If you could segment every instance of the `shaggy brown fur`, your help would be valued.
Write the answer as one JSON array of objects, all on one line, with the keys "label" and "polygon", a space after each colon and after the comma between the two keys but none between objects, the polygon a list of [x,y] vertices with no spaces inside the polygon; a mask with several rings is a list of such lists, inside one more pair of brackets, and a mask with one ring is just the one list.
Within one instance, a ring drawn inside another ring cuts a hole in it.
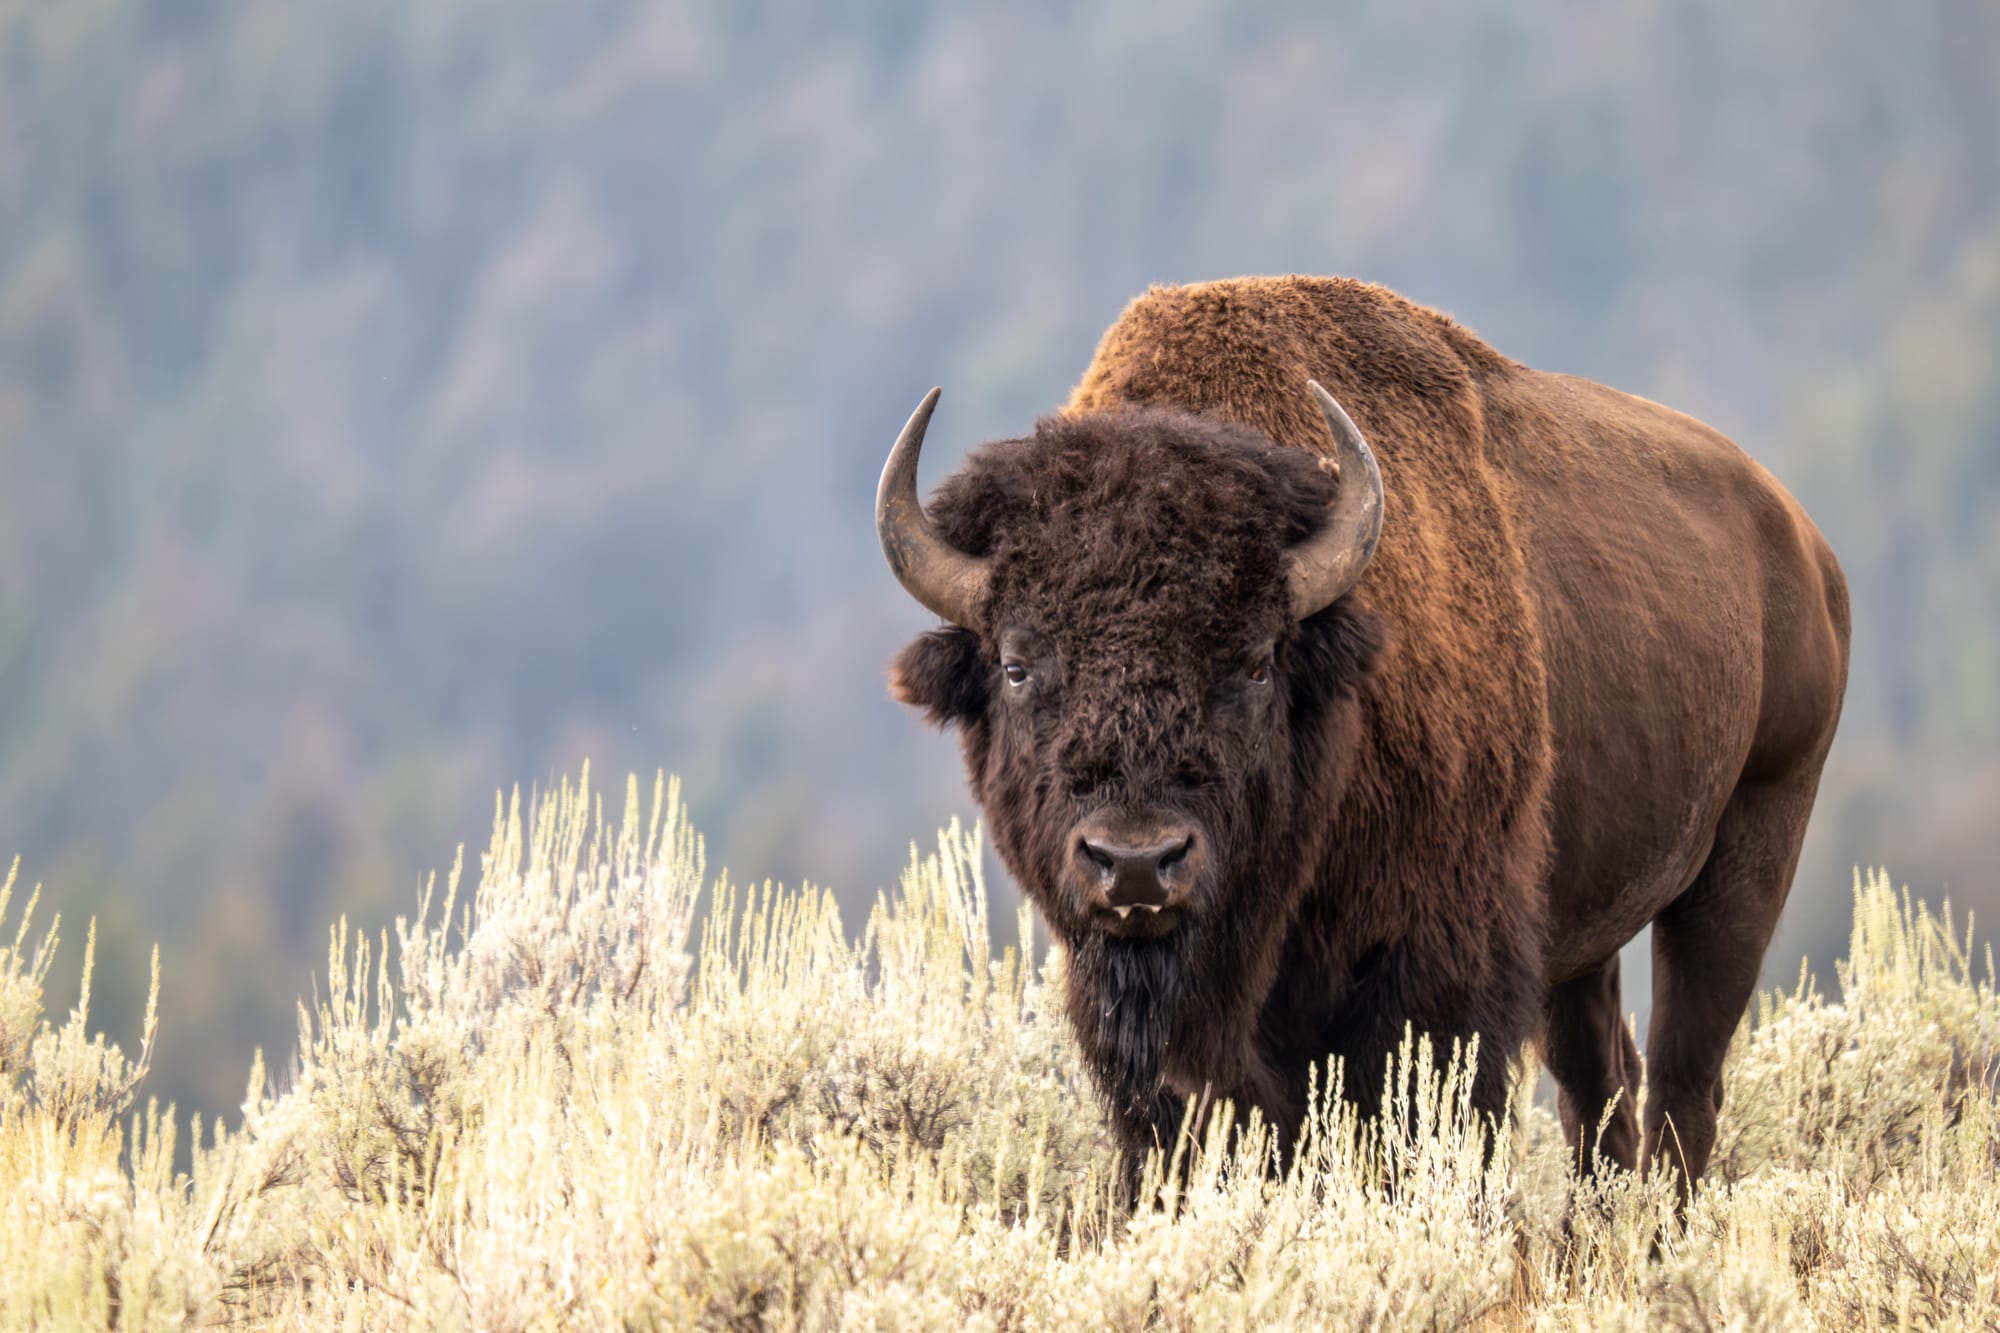
[{"label": "shaggy brown fur", "polygon": [[[1655,404],[1513,364],[1450,320],[1367,283],[1292,277],[1153,289],[1109,330],[1067,407],[1025,439],[984,446],[937,492],[932,519],[961,551],[993,558],[981,622],[922,636],[897,659],[894,693],[961,731],[968,771],[1003,859],[1071,952],[1069,1013],[1133,1154],[1171,1135],[1189,1095],[1233,1096],[1296,1128],[1312,1062],[1346,1056],[1349,1095],[1375,1110],[1384,1057],[1408,1024],[1446,1038],[1481,1036],[1475,1104],[1504,1115],[1507,1060],[1537,1031],[1562,1092],[1565,1127],[1578,1143],[1617,1097],[1602,1151],[1628,1168],[1669,1143],[1689,1180],[1701,1174],[1713,1139],[1721,1059],[1783,902],[1844,686],[1848,629],[1844,584],[1818,532],[1770,476],[1715,432]],[[1290,619],[1284,549],[1312,532],[1336,485],[1315,463],[1333,440],[1305,384],[1315,377],[1341,401],[1381,460],[1387,515],[1378,551],[1355,592],[1301,623]],[[1101,821],[1197,831],[1196,887],[1185,907],[1142,929],[1093,908],[1076,831]],[[1651,921],[1658,965],[1644,1146],[1631,1108],[1638,1064],[1620,1017],[1616,950]]]}]

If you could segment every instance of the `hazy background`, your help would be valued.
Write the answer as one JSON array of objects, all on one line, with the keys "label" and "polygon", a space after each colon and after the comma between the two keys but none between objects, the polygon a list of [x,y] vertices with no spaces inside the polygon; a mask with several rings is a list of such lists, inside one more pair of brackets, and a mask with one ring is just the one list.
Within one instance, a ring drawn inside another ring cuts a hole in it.
[{"label": "hazy background", "polygon": [[741,877],[828,882],[856,907],[893,880],[910,840],[969,808],[954,747],[883,697],[882,664],[927,619],[887,575],[872,538],[871,493],[887,445],[924,388],[945,385],[926,484],[978,438],[1017,433],[1064,398],[1105,325],[1147,284],[1288,271],[1360,275],[1450,311],[1512,356],[1668,401],[1738,438],[1805,501],[1847,566],[1858,627],[1848,708],[1771,974],[1789,980],[1807,950],[1824,969],[1845,940],[1851,865],[1883,862],[1925,896],[2000,907],[2000,12],[1989,0],[1426,4],[926,3],[94,3],[0,3],[0,864],[17,852],[71,924],[51,1008],[71,1003],[85,915],[100,917],[99,1014],[129,1040],[151,941],[164,945],[164,1026],[153,1090],[192,1110],[234,1107],[254,1044],[281,1058],[334,917],[385,925],[461,841],[483,848],[496,787],[576,772],[680,771],[711,857]]}]

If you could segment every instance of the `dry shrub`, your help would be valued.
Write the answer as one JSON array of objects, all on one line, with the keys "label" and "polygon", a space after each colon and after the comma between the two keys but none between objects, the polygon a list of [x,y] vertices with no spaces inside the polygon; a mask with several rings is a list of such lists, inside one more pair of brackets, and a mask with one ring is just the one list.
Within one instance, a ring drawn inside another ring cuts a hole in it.
[{"label": "dry shrub", "polygon": [[[1881,874],[1857,883],[1855,935],[1836,1004],[1809,984],[1763,998],[1733,1051],[1714,1179],[1677,1223],[1670,1181],[1610,1175],[1577,1191],[1552,1116],[1524,1098],[1511,1126],[1481,1125],[1469,1108],[1463,1058],[1413,1035],[1385,1071],[1328,1071],[1303,1141],[1281,1172],[1267,1129],[1222,1107],[1146,1171],[1149,1206],[1127,1215],[1112,1203],[1119,1170],[1060,1012],[1061,956],[1037,950],[1025,912],[1011,947],[994,948],[977,835],[952,826],[850,938],[828,893],[712,883],[674,787],[627,784],[622,817],[607,819],[585,776],[529,809],[505,802],[469,898],[457,867],[390,936],[333,931],[324,988],[301,1011],[297,1066],[280,1092],[254,1061],[241,1129],[194,1126],[193,1173],[175,1178],[173,1113],[130,1108],[152,1041],[134,1061],[88,1031],[88,996],[61,1026],[40,1012],[56,925],[31,940],[31,900],[0,963],[0,1327],[141,1327],[236,1322],[311,1328],[1210,1328],[2000,1328],[2000,1116],[1993,1097],[2000,1002],[1951,921],[1897,896]],[[1336,1092],[1348,1076],[1391,1079],[1386,1122],[1359,1125]]]}]

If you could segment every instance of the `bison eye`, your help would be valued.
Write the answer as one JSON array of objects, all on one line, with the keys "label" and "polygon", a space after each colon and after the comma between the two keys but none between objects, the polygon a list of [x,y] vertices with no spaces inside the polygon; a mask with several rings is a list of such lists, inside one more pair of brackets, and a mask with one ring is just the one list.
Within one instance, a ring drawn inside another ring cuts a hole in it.
[{"label": "bison eye", "polygon": [[1252,684],[1261,686],[1268,684],[1270,679],[1271,662],[1267,659],[1259,662],[1249,668],[1246,673],[1248,679]]},{"label": "bison eye", "polygon": [[1029,674],[1027,667],[1019,661],[1008,661],[1003,664],[1003,672],[1007,682],[1011,686],[1021,686],[1027,682]]}]

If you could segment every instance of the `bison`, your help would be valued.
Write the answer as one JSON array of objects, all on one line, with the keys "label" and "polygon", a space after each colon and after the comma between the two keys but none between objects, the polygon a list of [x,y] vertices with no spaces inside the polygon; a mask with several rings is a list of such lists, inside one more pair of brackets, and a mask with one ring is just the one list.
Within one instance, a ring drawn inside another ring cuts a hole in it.
[{"label": "bison", "polygon": [[[980,446],[923,509],[914,482],[934,389],[897,439],[881,479],[876,518],[886,560],[909,594],[946,623],[905,646],[892,665],[892,695],[959,732],[968,776],[1001,858],[1068,953],[1066,1011],[1131,1162],[1178,1131],[1189,1097],[1231,1097],[1291,1135],[1302,1124],[1314,1062],[1344,1057],[1347,1094],[1374,1113],[1383,1063],[1409,1025],[1447,1039],[1480,1036],[1473,1105],[1503,1117],[1511,1059],[1538,1038],[1579,1171],[1671,1161],[1691,1189],[1714,1145],[1723,1061],[1787,894],[1846,682],[1850,619],[1842,571],[1800,504],[1734,443],[1689,416],[1594,383],[1517,364],[1447,317],[1359,280],[1294,276],[1156,288],[1135,299],[1106,334],[1066,406],[1024,438]],[[1635,1110],[1639,1060],[1620,1008],[1619,949],[1650,923],[1654,969],[1644,1129]]]}]

